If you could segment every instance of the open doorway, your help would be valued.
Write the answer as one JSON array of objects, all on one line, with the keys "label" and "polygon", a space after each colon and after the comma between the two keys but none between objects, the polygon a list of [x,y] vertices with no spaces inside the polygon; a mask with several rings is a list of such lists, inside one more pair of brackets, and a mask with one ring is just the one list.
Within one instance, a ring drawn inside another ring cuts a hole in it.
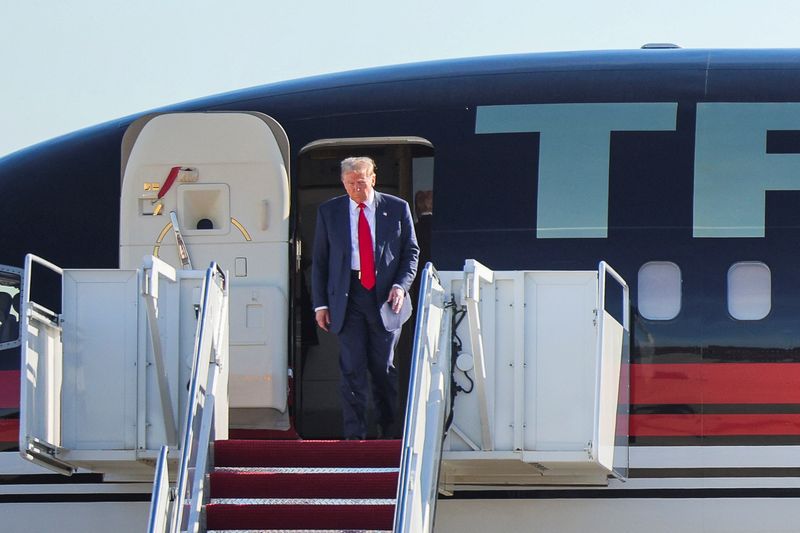
[{"label": "open doorway", "polygon": [[[403,198],[408,202],[414,213],[414,196],[417,191],[429,191],[433,189],[434,150],[430,142],[418,137],[329,139],[314,142],[301,149],[298,159],[296,179],[297,183],[295,204],[297,264],[294,295],[294,346],[295,420],[298,432],[304,438],[339,438],[342,431],[339,388],[338,341],[335,335],[323,331],[316,327],[311,300],[311,262],[318,205],[329,199],[345,193],[340,178],[340,161],[351,156],[367,156],[375,160],[377,167],[376,190]],[[409,322],[404,328],[396,352],[395,361],[400,379],[400,408],[404,410],[414,326]]]}]

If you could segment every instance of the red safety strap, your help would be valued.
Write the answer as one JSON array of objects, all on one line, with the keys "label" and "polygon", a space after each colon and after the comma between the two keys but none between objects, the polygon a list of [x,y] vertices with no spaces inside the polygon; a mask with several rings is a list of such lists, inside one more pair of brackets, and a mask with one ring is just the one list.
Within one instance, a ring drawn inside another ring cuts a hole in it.
[{"label": "red safety strap", "polygon": [[178,174],[182,167],[176,166],[171,168],[170,172],[164,183],[160,189],[157,198],[160,199],[166,194],[173,184],[178,175]]}]

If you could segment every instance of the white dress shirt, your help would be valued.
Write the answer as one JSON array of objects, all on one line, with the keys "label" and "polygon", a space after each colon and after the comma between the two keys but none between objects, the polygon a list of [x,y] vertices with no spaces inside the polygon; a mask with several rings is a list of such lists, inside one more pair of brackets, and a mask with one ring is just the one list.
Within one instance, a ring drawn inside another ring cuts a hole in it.
[{"label": "white dress shirt", "polygon": [[[360,209],[355,201],[349,199],[350,226],[351,244],[351,270],[361,270],[360,265],[360,257],[358,237],[358,224]],[[374,253],[376,240],[375,235],[375,195],[373,189],[368,196],[365,202],[364,213],[370,228],[373,252]]]}]

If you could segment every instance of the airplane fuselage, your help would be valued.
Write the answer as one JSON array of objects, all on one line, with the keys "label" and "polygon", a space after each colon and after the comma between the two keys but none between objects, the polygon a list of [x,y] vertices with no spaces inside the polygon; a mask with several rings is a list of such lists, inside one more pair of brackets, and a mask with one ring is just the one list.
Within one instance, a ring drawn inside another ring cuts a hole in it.
[{"label": "airplane fuselage", "polygon": [[[342,191],[334,163],[342,156],[365,153],[379,158],[377,186],[411,200],[415,191],[432,187],[434,200],[431,259],[440,270],[459,270],[468,257],[497,270],[591,270],[604,259],[630,283],[632,312],[630,432],[632,483],[568,496],[588,500],[603,490],[627,490],[631,498],[758,498],[776,490],[800,499],[800,486],[794,477],[800,455],[800,267],[800,65],[797,51],[644,50],[631,52],[564,53],[452,61],[368,70],[270,85],[175,105],[158,111],[258,111],[274,117],[286,130],[291,148],[291,269],[291,366],[313,365],[295,375],[299,382],[298,426],[310,436],[335,436],[335,426],[322,419],[330,408],[311,398],[312,384],[330,392],[335,377],[320,378],[331,368],[313,366],[314,354],[330,349],[323,338],[319,346],[308,339],[309,302],[303,297],[316,204]],[[0,246],[0,263],[20,267],[25,253],[33,252],[64,266],[116,268],[119,256],[120,148],[124,131],[136,115],[49,141],[0,160],[0,207],[7,224]],[[19,379],[19,359],[12,349],[0,361],[0,375],[7,384]],[[16,449],[12,404],[1,441],[2,449]],[[449,500],[455,518],[469,501]],[[566,496],[548,492],[543,498],[563,502]],[[445,522],[459,528],[458,518]]]}]

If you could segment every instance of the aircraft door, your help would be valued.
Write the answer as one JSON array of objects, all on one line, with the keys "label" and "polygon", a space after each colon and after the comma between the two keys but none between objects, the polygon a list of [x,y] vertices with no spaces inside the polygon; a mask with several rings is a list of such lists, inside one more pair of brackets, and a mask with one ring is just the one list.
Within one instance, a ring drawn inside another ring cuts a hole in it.
[{"label": "aircraft door", "polygon": [[[345,193],[341,181],[340,163],[344,158],[352,156],[369,156],[377,163],[376,190],[406,199],[413,206],[416,193],[432,193],[434,178],[434,147],[427,139],[413,136],[345,138],[319,139],[299,149],[295,177],[296,203],[293,210],[297,216],[296,239],[299,258],[295,289],[294,313],[298,331],[296,338],[294,371],[296,376],[295,399],[297,427],[304,438],[330,438],[339,436],[342,428],[340,415],[338,354],[339,346],[335,335],[318,328],[315,322],[311,299],[312,254],[318,208],[325,201]],[[395,365],[398,370],[401,391],[407,391],[408,386],[413,328],[407,325],[403,330],[395,352]],[[421,224],[417,224],[416,230],[421,246],[424,232]],[[405,392],[400,397],[399,411],[403,413],[406,396]],[[430,247],[426,243],[424,251],[429,258]],[[416,295],[418,284],[412,286],[412,295]]]},{"label": "aircraft door", "polygon": [[131,124],[123,140],[120,236],[120,268],[137,268],[144,255],[154,255],[177,268],[205,269],[212,260],[230,273],[230,386],[231,426],[253,428],[285,428],[289,424],[287,411],[289,255],[289,190],[288,137],[273,118],[256,112],[217,112],[213,113],[171,113],[145,117]]}]

